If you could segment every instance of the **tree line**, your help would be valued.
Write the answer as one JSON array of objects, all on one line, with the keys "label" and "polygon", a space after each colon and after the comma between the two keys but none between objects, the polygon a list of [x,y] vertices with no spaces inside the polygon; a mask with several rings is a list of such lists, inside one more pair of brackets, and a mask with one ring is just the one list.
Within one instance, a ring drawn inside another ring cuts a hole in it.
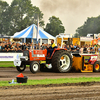
[{"label": "tree line", "polygon": [[95,34],[100,33],[100,15],[96,17],[91,17],[90,19],[89,16],[82,26],[78,27],[76,30],[76,34],[73,36],[77,37],[81,36],[85,36],[90,33],[94,34],[95,32]]},{"label": "tree line", "polygon": [[[32,5],[31,0],[13,0],[10,5],[5,1],[0,0],[0,34],[5,35],[13,35],[15,33],[20,31],[33,24],[36,24],[37,26],[37,17],[39,17],[39,23],[40,27],[41,27],[47,32],[54,36],[58,35],[60,33],[64,33],[65,31],[65,27],[64,27],[62,22],[59,18],[55,16],[51,16],[49,19],[49,23],[45,24],[47,25],[44,24],[43,15],[44,15],[42,11],[37,7]],[[100,33],[100,16],[95,17],[87,18],[87,19],[82,26],[81,26],[76,29],[76,33],[75,33],[74,37],[85,36],[89,33]],[[72,34],[71,32],[70,34]]]},{"label": "tree line", "polygon": [[42,11],[38,8],[40,7],[33,6],[31,2],[31,0],[14,0],[10,3],[12,4],[10,5],[5,1],[0,0],[0,34],[5,35],[13,35],[15,33],[20,31],[33,24],[36,24],[37,26],[37,17],[39,17],[39,26],[43,28],[45,28],[43,29],[52,35],[55,36],[60,33],[64,33],[65,31],[65,29],[63,25],[61,20],[58,18],[54,16],[50,17],[49,19],[49,23],[47,23],[46,27],[44,27],[45,23],[44,25],[43,15],[44,15]]}]

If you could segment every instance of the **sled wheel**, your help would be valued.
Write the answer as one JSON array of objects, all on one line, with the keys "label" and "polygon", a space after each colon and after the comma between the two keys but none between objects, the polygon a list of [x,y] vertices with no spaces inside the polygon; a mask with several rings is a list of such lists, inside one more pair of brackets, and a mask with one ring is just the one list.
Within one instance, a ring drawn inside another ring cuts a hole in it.
[{"label": "sled wheel", "polygon": [[95,72],[99,72],[100,70],[100,62],[96,61],[93,66],[93,71]]}]

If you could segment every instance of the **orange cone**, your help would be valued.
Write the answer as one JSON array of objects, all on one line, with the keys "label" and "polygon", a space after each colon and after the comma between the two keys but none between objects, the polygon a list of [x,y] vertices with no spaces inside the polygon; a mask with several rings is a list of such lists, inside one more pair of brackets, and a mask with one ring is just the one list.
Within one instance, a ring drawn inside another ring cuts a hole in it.
[{"label": "orange cone", "polygon": [[24,77],[22,73],[18,74],[20,75],[17,75],[17,77]]}]

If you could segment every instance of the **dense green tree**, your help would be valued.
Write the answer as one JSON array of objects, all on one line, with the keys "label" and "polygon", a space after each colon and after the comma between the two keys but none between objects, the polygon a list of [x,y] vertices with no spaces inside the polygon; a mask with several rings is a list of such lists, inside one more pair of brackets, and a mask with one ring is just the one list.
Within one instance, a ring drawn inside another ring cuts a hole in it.
[{"label": "dense green tree", "polygon": [[10,35],[12,35],[16,32],[20,31],[32,24],[36,24],[37,26],[37,16],[39,16],[39,20],[40,26],[44,27],[42,26],[44,26],[43,15],[43,14],[38,7],[34,6],[31,4],[31,0],[13,0],[10,7],[9,8],[10,21],[10,25],[9,29]]},{"label": "dense green tree", "polygon": [[75,33],[73,37],[75,38],[79,38],[79,34],[77,33]]},{"label": "dense green tree", "polygon": [[79,33],[80,36],[85,36],[89,33],[100,33],[100,16],[96,17],[87,18],[87,20],[82,26],[77,28],[76,32]]},{"label": "dense green tree", "polygon": [[8,8],[9,6],[7,2],[0,0],[0,34],[7,34],[5,33],[9,30],[8,27],[10,23],[9,22],[8,15],[7,10],[8,12]]},{"label": "dense green tree", "polygon": [[49,22],[51,23],[47,23],[46,27],[47,28],[43,29],[52,35],[55,36],[59,34],[60,33],[64,33],[65,31],[65,29],[63,25],[62,24],[61,20],[58,18],[54,16],[53,16],[49,18]]}]

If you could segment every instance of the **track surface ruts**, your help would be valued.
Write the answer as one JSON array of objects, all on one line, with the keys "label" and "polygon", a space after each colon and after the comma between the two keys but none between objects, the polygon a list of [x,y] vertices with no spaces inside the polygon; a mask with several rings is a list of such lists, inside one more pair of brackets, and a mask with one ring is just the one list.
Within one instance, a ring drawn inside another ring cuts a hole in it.
[{"label": "track surface ruts", "polygon": [[10,88],[0,89],[0,100],[100,100],[100,85],[93,85],[91,86],[62,86],[54,87],[56,86],[52,87],[42,87],[32,88],[28,88],[22,87],[14,89],[11,88],[10,90]]}]

